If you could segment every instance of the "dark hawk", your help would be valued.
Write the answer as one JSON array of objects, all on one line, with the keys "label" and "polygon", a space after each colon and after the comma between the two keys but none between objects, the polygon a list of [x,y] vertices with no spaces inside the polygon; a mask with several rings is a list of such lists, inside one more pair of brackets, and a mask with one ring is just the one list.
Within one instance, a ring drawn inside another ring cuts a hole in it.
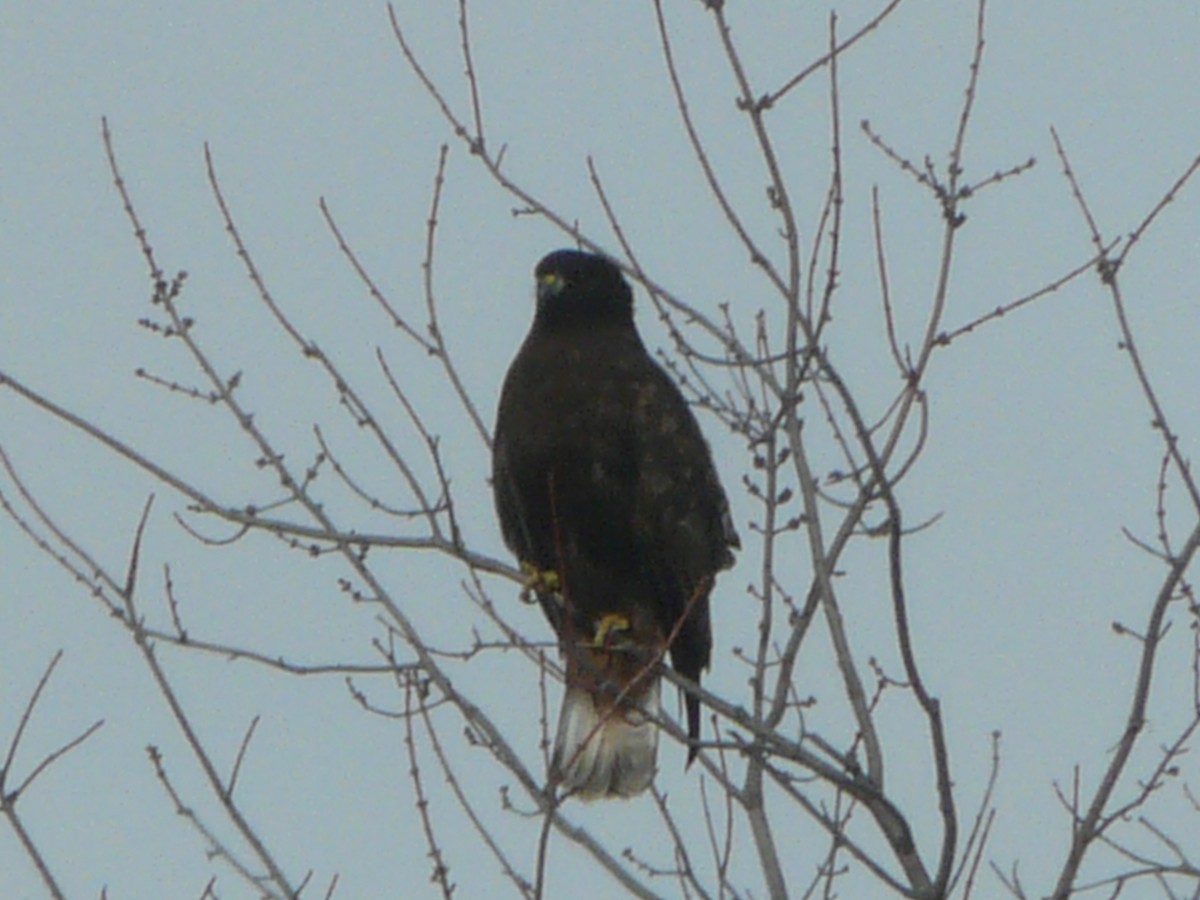
[{"label": "dark hawk", "polygon": [[[738,542],[708,446],[679,387],[646,351],[634,324],[632,291],[618,267],[605,257],[564,249],[544,257],[535,268],[537,303],[533,324],[509,370],[502,389],[494,435],[493,492],[504,539],[521,564],[556,633],[566,660],[566,686],[554,749],[551,780],[582,797],[635,796],[650,785],[655,769],[660,686],[659,661],[667,652],[676,671],[697,684],[712,655],[709,596],[717,572],[732,565]],[[690,762],[696,754],[700,723],[698,700],[686,696]]]}]

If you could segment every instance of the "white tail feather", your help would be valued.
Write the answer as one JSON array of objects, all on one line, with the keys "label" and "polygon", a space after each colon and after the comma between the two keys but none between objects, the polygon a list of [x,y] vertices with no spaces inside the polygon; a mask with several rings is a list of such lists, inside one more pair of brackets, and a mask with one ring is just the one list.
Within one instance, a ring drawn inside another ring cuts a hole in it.
[{"label": "white tail feather", "polygon": [[607,797],[633,797],[650,786],[656,770],[658,729],[651,718],[659,713],[660,682],[656,679],[633,707],[598,709],[594,697],[579,687],[568,687],[561,708],[553,757],[552,768],[563,789],[586,800]]}]

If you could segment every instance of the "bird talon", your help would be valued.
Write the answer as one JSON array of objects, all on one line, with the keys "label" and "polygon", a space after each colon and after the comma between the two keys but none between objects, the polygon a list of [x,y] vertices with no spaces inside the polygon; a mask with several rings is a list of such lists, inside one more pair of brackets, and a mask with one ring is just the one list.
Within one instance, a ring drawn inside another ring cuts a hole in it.
[{"label": "bird talon", "polygon": [[521,596],[524,602],[531,603],[536,602],[532,594],[553,593],[557,594],[560,590],[560,580],[557,572],[551,569],[540,570],[534,564],[527,561],[520,561],[520,568],[525,579]]},{"label": "bird talon", "polygon": [[603,616],[596,624],[593,646],[606,648],[613,647],[619,639],[617,632],[629,631],[631,623],[625,615],[610,613]]}]

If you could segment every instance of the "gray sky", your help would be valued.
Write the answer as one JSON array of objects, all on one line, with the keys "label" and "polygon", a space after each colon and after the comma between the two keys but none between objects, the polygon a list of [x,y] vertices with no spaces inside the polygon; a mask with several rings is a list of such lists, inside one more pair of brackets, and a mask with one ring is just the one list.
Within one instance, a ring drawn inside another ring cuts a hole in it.
[{"label": "gray sky", "polygon": [[[401,309],[422,322],[421,261],[438,147],[452,138],[401,57],[380,4],[65,4],[9,0],[0,19],[0,367],[232,504],[270,499],[272,484],[227,416],[134,378],[135,367],[196,384],[179,347],[139,328],[150,286],[104,161],[99,118],[107,115],[125,176],[163,268],[189,272],[184,299],[221,370],[244,372],[244,399],[296,461],[311,458],[316,421],[384,499],[408,503],[397,474],[339,413],[329,386],[273,327],[228,242],[204,175],[203,143],[210,145],[226,198],[275,297],[376,404],[410,453],[420,452],[374,361],[379,346],[441,434],[471,545],[507,560],[491,513],[485,450],[430,362],[390,328],[341,257],[316,205],[323,196],[364,264]],[[1109,625],[1141,626],[1163,570],[1122,536],[1121,526],[1152,540],[1159,444],[1123,353],[1106,293],[1087,277],[938,353],[930,378],[930,446],[901,491],[909,522],[943,517],[907,544],[913,624],[927,679],[944,704],[963,819],[968,824],[986,779],[992,730],[1004,732],[998,816],[988,858],[1019,871],[1033,894],[1049,890],[1070,833],[1051,783],[1068,784],[1078,762],[1085,791],[1094,788],[1125,718],[1138,648]],[[966,160],[971,181],[1036,156],[1034,170],[982,194],[968,207],[945,324],[954,327],[1065,274],[1092,252],[1048,135],[1057,127],[1106,237],[1130,231],[1200,150],[1200,8],[1194,2],[993,2],[984,68]],[[491,146],[506,144],[506,171],[614,250],[584,164],[592,156],[646,269],[702,310],[729,301],[746,323],[768,295],[706,192],[670,95],[650,6],[625,3],[549,12],[540,4],[494,0],[471,9],[475,57]],[[69,896],[199,896],[213,872],[222,898],[252,896],[228,869],[212,867],[154,779],[143,748],[155,743],[189,802],[215,816],[188,752],[126,633],[4,518],[0,520],[0,746],[5,746],[40,673],[58,648],[66,651],[20,749],[17,773],[100,718],[101,732],[41,777],[18,807]],[[161,657],[220,765],[230,766],[249,719],[263,717],[242,771],[238,794],[291,873],[340,878],[340,898],[398,896],[402,886],[432,889],[398,722],[362,714],[339,679],[290,679],[241,663],[165,650]],[[41,502],[101,563],[122,574],[140,509],[151,489],[159,493],[143,551],[144,605],[163,624],[162,566],[169,562],[186,624],[195,634],[310,662],[374,659],[375,616],[344,599],[332,561],[310,562],[265,538],[202,548],[173,522],[185,501],[9,393],[0,396],[0,441]],[[857,125],[865,118],[902,153],[943,163],[953,135],[972,46],[974,3],[912,0],[840,63],[846,206],[841,288],[830,334],[832,356],[875,417],[898,388],[884,337],[870,229],[871,187],[880,187],[898,329],[915,346],[936,275],[939,211],[920,187],[871,147]],[[546,222],[520,215],[459,144],[450,148],[435,270],[443,328],[489,425],[502,374],[529,323],[532,266],[544,252],[570,242]],[[1200,208],[1195,185],[1169,208],[1121,274],[1141,350],[1188,456],[1199,443]],[[736,92],[700,3],[675,3],[668,10],[678,61],[714,160],[759,239],[771,239],[762,168],[732,100]],[[730,3],[728,13],[760,91],[781,84],[827,45],[827,6]],[[461,571],[429,556],[397,553],[375,559],[396,595],[446,648],[468,644],[479,614],[461,593]],[[817,76],[778,107],[772,120],[808,235],[820,210],[828,155],[827,80]],[[532,761],[537,739],[536,674],[513,658],[486,653],[460,673]],[[895,661],[875,545],[847,555],[841,593],[859,656]],[[730,650],[754,637],[745,589],[759,565],[752,540],[716,595],[717,657],[707,684],[739,697],[746,675]],[[467,113],[453,4],[398,4],[420,55],[460,113]],[[907,702],[882,710],[893,744],[892,785],[914,804],[919,841],[937,837],[925,758]],[[1138,771],[1185,721],[1191,634],[1183,617],[1172,629]],[[443,843],[462,896],[481,896],[497,869],[455,815],[434,759],[425,750],[426,785],[447,823]],[[465,775],[516,861],[530,865],[538,825],[498,810],[499,771],[459,742]],[[653,805],[646,801],[571,811],[618,847],[652,831]],[[0,896],[42,897],[40,883],[9,829],[0,829]],[[672,743],[663,746],[659,784],[699,828],[698,781]],[[575,868],[565,844],[551,859],[551,896],[566,896],[583,876],[596,897],[620,892],[593,864]],[[706,419],[746,537],[743,447]],[[1200,860],[1197,819],[1171,790],[1154,814]],[[816,650],[799,672],[799,690],[835,704],[840,686]],[[798,879],[809,877],[823,843],[783,843]],[[880,5],[853,0],[837,7],[845,34]],[[639,322],[649,345],[668,343],[641,292]],[[347,505],[339,509],[355,527],[400,528]],[[383,680],[361,685],[389,709],[402,702]],[[548,633],[533,608],[512,615],[529,635]],[[741,884],[762,896],[747,843]],[[495,581],[493,599],[516,605],[514,589]],[[1189,515],[1176,487],[1170,506],[1185,524]],[[799,548],[792,582],[808,584]]]}]

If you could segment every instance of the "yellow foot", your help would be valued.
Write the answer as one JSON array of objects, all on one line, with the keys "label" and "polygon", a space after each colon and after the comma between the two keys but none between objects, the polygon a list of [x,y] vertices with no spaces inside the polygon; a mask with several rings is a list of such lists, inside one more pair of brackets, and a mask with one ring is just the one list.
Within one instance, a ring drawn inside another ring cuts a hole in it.
[{"label": "yellow foot", "polygon": [[550,569],[540,570],[533,564],[522,560],[520,567],[526,580],[522,596],[526,602],[534,602],[529,593],[558,593],[560,589],[559,577],[556,571]]},{"label": "yellow foot", "polygon": [[620,638],[617,632],[624,632],[630,630],[630,620],[622,614],[610,613],[603,616],[597,623],[595,629],[595,634],[593,643],[595,647],[612,647]]}]

